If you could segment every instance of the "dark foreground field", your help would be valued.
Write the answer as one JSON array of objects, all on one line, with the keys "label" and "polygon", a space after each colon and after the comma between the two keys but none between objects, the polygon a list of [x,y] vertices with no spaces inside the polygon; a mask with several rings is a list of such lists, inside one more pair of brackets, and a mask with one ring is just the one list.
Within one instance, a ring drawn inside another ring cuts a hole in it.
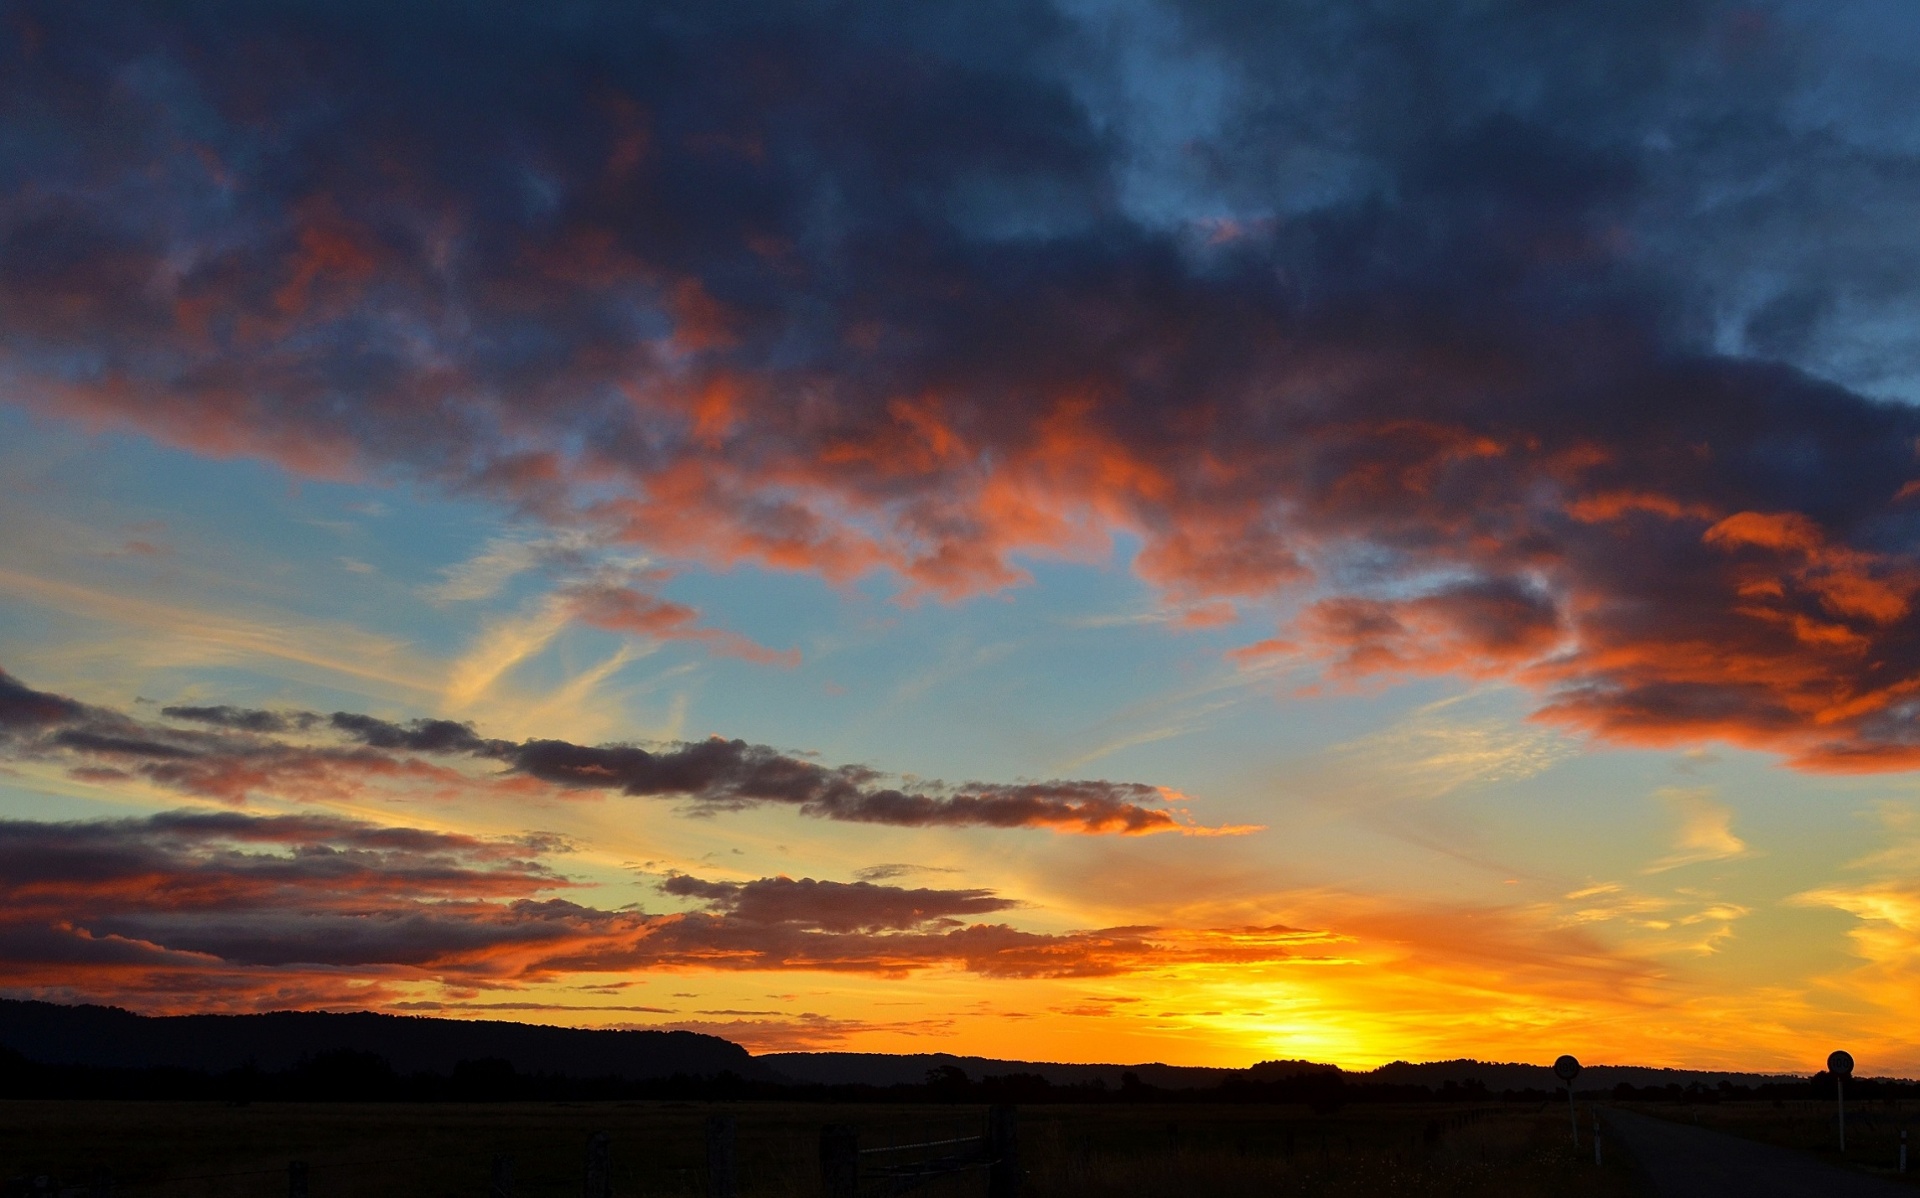
[{"label": "dark foreground field", "polygon": [[[1621,1108],[1803,1152],[1825,1163],[1920,1187],[1920,1110],[1916,1104],[1896,1101],[1850,1103],[1847,1117],[1845,1154],[1839,1148],[1835,1102],[1828,1100],[1788,1100],[1775,1102],[1677,1104],[1669,1103],[1620,1103]],[[1897,1174],[1901,1131],[1910,1132],[1910,1173]]]},{"label": "dark foreground field", "polygon": [[[817,1139],[824,1123],[853,1124],[864,1148],[975,1133],[985,1115],[976,1107],[661,1103],[443,1105],[30,1102],[0,1102],[0,1177],[49,1174],[82,1186],[101,1168],[112,1170],[114,1198],[285,1198],[288,1160],[307,1161],[309,1198],[487,1198],[493,1157],[514,1157],[513,1198],[580,1198],[587,1136],[602,1129],[611,1136],[612,1189],[617,1198],[691,1198],[705,1193],[703,1123],[719,1109],[737,1116],[741,1198],[809,1198],[820,1193]],[[1300,1107],[1109,1105],[1023,1107],[1018,1125],[1026,1198],[1220,1198],[1304,1194],[1595,1198],[1636,1193],[1630,1172],[1616,1159],[1596,1169],[1589,1144],[1573,1151],[1563,1107],[1447,1104],[1351,1107],[1330,1115]],[[915,1191],[938,1198],[984,1193],[978,1173]]]}]

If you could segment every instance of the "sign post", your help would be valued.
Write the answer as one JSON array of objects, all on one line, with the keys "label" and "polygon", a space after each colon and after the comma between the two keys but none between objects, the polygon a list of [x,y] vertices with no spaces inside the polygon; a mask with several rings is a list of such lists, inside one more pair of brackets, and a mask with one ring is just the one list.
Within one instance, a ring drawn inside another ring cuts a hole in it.
[{"label": "sign post", "polygon": [[1561,1055],[1554,1063],[1552,1068],[1555,1075],[1566,1084],[1569,1104],[1570,1125],[1575,1148],[1579,1148],[1577,1116],[1574,1105],[1573,1084],[1582,1067],[1576,1058],[1570,1055]]},{"label": "sign post", "polygon": [[1846,1153],[1845,1123],[1844,1082],[1853,1073],[1854,1061],[1850,1054],[1843,1050],[1838,1050],[1830,1054],[1827,1063],[1828,1072],[1835,1079],[1838,1107],[1838,1132],[1839,1148],[1842,1154]]},{"label": "sign post", "polygon": [[718,1113],[709,1116],[706,1125],[706,1143],[708,1170],[708,1198],[737,1198],[738,1192],[736,1148],[736,1119],[732,1113]]}]

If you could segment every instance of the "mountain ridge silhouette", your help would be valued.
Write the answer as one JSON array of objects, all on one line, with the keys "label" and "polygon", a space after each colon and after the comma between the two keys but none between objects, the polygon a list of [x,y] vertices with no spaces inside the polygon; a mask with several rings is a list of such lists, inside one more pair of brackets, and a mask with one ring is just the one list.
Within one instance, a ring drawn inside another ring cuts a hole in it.
[{"label": "mountain ridge silhouette", "polygon": [[250,1067],[269,1072],[290,1069],[309,1059],[331,1053],[352,1052],[381,1056],[396,1072],[450,1074],[464,1061],[504,1061],[520,1072],[643,1080],[677,1075],[714,1076],[729,1072],[748,1079],[775,1080],[743,1047],[717,1036],[681,1030],[579,1029],[505,1021],[452,1019],[367,1012],[300,1012],[144,1016],[117,1007],[0,999],[0,1046],[39,1064],[124,1069],[176,1068],[217,1073]]},{"label": "mountain ridge silhouette", "polygon": [[[1265,1061],[1243,1069],[1181,1065],[1049,1062],[938,1053],[777,1052],[757,1055],[722,1037],[684,1030],[577,1028],[506,1021],[358,1012],[281,1011],[261,1013],[148,1016],[112,1006],[0,998],[0,1047],[39,1065],[123,1070],[180,1069],[216,1074],[234,1070],[285,1071],[331,1054],[364,1054],[382,1059],[396,1074],[449,1074],[480,1061],[525,1075],[646,1081],[673,1077],[738,1079],[775,1086],[921,1086],[933,1074],[956,1071],[972,1081],[1013,1076],[1040,1078],[1055,1086],[1093,1086],[1119,1090],[1132,1083],[1164,1091],[1202,1090],[1237,1082],[1270,1083],[1328,1073],[1354,1085],[1457,1087],[1476,1083],[1489,1092],[1561,1089],[1548,1065],[1463,1059],[1418,1063],[1397,1061],[1366,1071],[1303,1060]],[[1802,1080],[1811,1075],[1596,1064],[1582,1071],[1576,1089],[1592,1092],[1624,1083],[1637,1087],[1750,1086]]]}]

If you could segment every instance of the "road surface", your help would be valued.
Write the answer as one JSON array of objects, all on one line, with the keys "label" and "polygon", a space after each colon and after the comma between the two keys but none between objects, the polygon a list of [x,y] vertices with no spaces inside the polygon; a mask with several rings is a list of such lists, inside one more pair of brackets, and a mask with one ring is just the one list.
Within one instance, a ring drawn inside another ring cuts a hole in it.
[{"label": "road surface", "polygon": [[1616,1109],[1602,1110],[1608,1138],[1631,1154],[1660,1198],[1909,1198],[1917,1198],[1918,1188],[1833,1167],[1801,1152],[1735,1137],[1719,1132]]}]

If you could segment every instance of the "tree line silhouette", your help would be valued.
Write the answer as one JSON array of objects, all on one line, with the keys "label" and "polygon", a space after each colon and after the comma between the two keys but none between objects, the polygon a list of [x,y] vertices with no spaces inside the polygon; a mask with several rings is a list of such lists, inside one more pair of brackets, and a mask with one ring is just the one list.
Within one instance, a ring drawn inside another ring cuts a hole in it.
[{"label": "tree line silhouette", "polygon": [[[1359,1081],[1330,1066],[1279,1078],[1232,1077],[1217,1085],[1176,1089],[1150,1085],[1128,1071],[1114,1087],[1102,1080],[1061,1085],[1033,1072],[973,1078],[954,1066],[931,1070],[921,1084],[794,1083],[742,1076],[729,1070],[707,1076],[682,1073],[643,1079],[522,1070],[501,1057],[458,1061],[450,1070],[401,1072],[377,1053],[345,1048],[314,1053],[281,1070],[249,1065],[219,1071],[170,1066],[137,1067],[53,1064],[33,1061],[17,1051],[0,1048],[0,1097],[11,1099],[86,1099],[351,1102],[458,1102],[652,1100],[1018,1104],[1084,1103],[1304,1104],[1327,1114],[1348,1104],[1430,1102],[1475,1103],[1538,1103],[1561,1097],[1559,1092],[1536,1088],[1492,1090],[1473,1080],[1435,1086]],[[1700,1103],[1833,1098],[1833,1079],[1824,1075],[1761,1085],[1615,1086],[1609,1093],[1615,1100]],[[1920,1098],[1920,1084],[1879,1079],[1856,1079],[1849,1083],[1849,1099]]]}]

